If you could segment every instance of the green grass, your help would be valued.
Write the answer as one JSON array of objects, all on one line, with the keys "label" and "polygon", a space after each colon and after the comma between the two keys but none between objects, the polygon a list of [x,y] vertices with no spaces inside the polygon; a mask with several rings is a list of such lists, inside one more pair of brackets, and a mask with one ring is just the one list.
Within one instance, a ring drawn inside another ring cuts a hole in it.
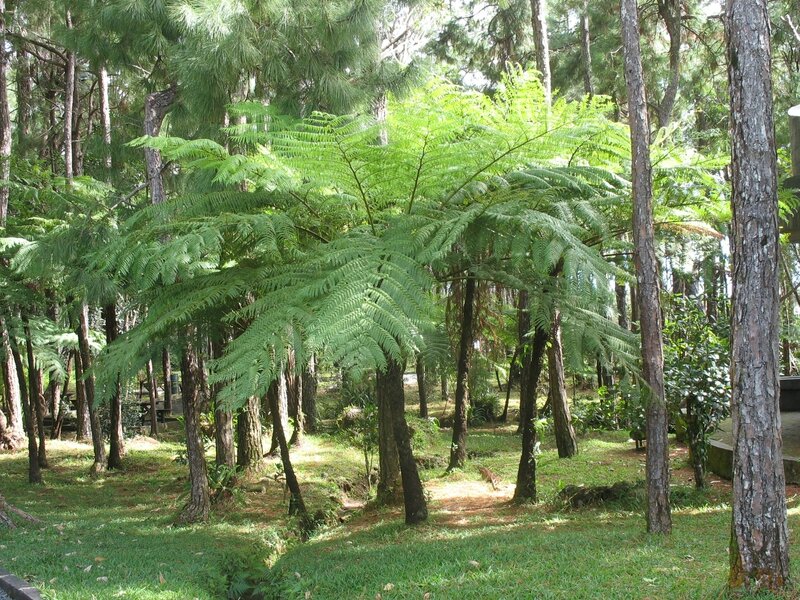
[{"label": "green grass", "polygon": [[[572,512],[556,501],[557,492],[566,484],[602,485],[644,479],[644,453],[635,451],[625,432],[591,433],[580,439],[580,455],[570,460],[558,460],[551,436],[544,437],[538,463],[539,505],[514,506],[508,503],[517,467],[520,440],[512,424],[471,429],[467,443],[471,458],[464,470],[445,476],[443,465],[421,471],[430,495],[431,520],[421,527],[405,528],[400,509],[366,509],[343,524],[321,532],[305,544],[297,543],[287,518],[282,487],[270,478],[274,460],[266,465],[263,473],[244,481],[236,501],[215,509],[210,524],[182,529],[172,526],[186,490],[186,468],[172,460],[181,449],[179,442],[141,443],[126,457],[126,470],[94,480],[87,476],[92,448],[67,442],[50,445],[51,469],[46,471],[44,487],[25,484],[25,454],[0,454],[0,488],[10,502],[42,518],[45,524],[0,532],[0,564],[40,586],[46,598],[64,600],[97,598],[170,599],[225,599],[232,575],[245,574],[261,584],[268,598],[364,599],[383,598],[449,599],[584,598],[720,598],[726,575],[730,512],[728,486],[719,483],[703,494],[691,490],[683,449],[675,448],[673,462],[674,534],[664,539],[645,535],[640,496],[602,507]],[[312,436],[293,456],[311,510],[329,506],[339,493],[337,482],[364,477],[359,452],[328,436]],[[425,441],[415,450],[426,457],[447,456],[451,432],[435,431],[418,435]],[[477,465],[489,467],[502,479],[497,493],[479,477]],[[800,524],[796,498],[790,500],[790,528]]]}]

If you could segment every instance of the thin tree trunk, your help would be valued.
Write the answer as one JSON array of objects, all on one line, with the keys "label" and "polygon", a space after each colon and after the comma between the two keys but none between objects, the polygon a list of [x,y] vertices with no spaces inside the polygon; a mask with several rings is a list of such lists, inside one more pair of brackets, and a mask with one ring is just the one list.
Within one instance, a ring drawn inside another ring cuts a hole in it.
[{"label": "thin tree trunk", "polygon": [[[233,418],[231,410],[223,405],[220,398],[220,393],[223,387],[222,383],[215,383],[211,390],[214,409],[215,441],[215,462],[217,466],[226,466],[232,468],[236,465],[236,457],[234,445]],[[219,340],[212,341],[212,354],[215,359],[223,357],[227,336]]]},{"label": "thin tree trunk", "polygon": [[[110,407],[110,445],[108,457],[108,469],[121,469],[123,465],[122,459],[125,453],[122,419],[122,390],[120,376],[117,375],[114,392],[111,398]],[[115,341],[119,334],[116,305],[114,302],[104,306],[103,313],[105,324],[106,343],[110,344]]]},{"label": "thin tree trunk", "polygon": [[162,351],[162,366],[164,385],[164,408],[167,413],[171,413],[172,409],[172,392],[171,361],[168,348],[164,347]]},{"label": "thin tree trunk", "polygon": [[377,382],[391,415],[392,427],[397,449],[402,482],[406,524],[411,525],[423,522],[428,518],[428,511],[424,491],[413,454],[411,444],[411,436],[405,418],[405,404],[403,378],[404,366],[389,357],[387,361],[386,371],[378,373]]},{"label": "thin tree trunk", "polygon": [[422,354],[418,354],[416,358],[416,370],[419,399],[419,414],[420,418],[427,418],[428,416],[427,394],[426,383],[426,372],[424,360]]},{"label": "thin tree trunk", "polygon": [[569,407],[564,374],[563,355],[561,340],[561,312],[556,311],[553,318],[553,327],[550,340],[551,344],[548,350],[548,362],[550,385],[550,399],[553,412],[555,440],[560,458],[568,458],[574,456],[577,452],[577,443],[575,433],[571,421],[571,416]]},{"label": "thin tree trunk", "polygon": [[89,411],[89,417],[94,456],[94,461],[90,470],[90,474],[97,474],[105,470],[106,464],[106,455],[102,430],[94,393],[94,378],[90,371],[92,364],[92,359],[89,344],[89,331],[88,306],[84,303],[80,306],[78,334],[79,342],[80,362],[83,375],[85,400]]},{"label": "thin tree trunk", "polygon": [[12,337],[10,340],[12,355],[15,364],[15,368],[20,385],[20,392],[25,421],[25,428],[27,432],[28,446],[28,465],[29,483],[42,483],[41,469],[39,463],[39,457],[36,434],[36,430],[35,415],[33,406],[29,399],[28,389],[25,383],[25,377],[23,363],[19,348],[16,340]]},{"label": "thin tree trunk", "polygon": [[[10,170],[12,143],[12,133],[9,101],[7,88],[8,56],[6,49],[6,38],[5,34],[6,24],[6,0],[0,0],[0,181],[7,182],[10,177]],[[6,183],[0,186],[0,229],[6,228],[10,189]]]},{"label": "thin tree trunk", "polygon": [[267,394],[272,420],[274,434],[277,441],[280,456],[284,471],[285,481],[290,495],[288,515],[298,515],[305,524],[309,526],[309,518],[298,481],[291,462],[289,448],[286,438],[280,405],[281,401],[280,379],[286,379],[282,377],[272,383]]},{"label": "thin tree trunk", "polygon": [[74,357],[74,353],[68,350],[65,367],[65,375],[63,381],[60,386],[58,392],[59,396],[58,407],[58,412],[54,422],[53,429],[51,433],[51,439],[61,439],[63,428],[63,424],[66,412],[65,408],[70,379],[70,374]]},{"label": "thin tree trunk", "polygon": [[581,59],[583,74],[584,88],[584,92],[591,97],[594,93],[591,48],[590,26],[588,9],[589,5],[588,0],[584,0],[582,12],[580,16],[581,54]]},{"label": "thin tree trunk", "polygon": [[504,406],[502,414],[500,418],[500,422],[507,422],[510,397],[513,386],[515,366],[519,355],[520,347],[518,344],[514,350],[512,357],[509,363],[509,371],[506,389],[506,394]]},{"label": "thin tree trunk", "polygon": [[87,439],[91,439],[91,430],[90,413],[85,393],[85,385],[81,360],[81,353],[74,349],[72,352],[74,359],[75,370],[76,406],[76,415],[77,421],[76,428],[76,441],[83,441]]},{"label": "thin tree trunk", "polygon": [[[36,366],[31,333],[27,316],[23,315],[23,325],[25,338],[28,372],[28,396],[35,419],[35,430],[38,437],[38,445],[37,454],[39,467],[43,469],[48,467],[48,463],[46,455],[46,434],[44,430],[44,399],[42,393],[41,370]],[[33,430],[29,430],[29,435],[34,435]]]},{"label": "thin tree trunk", "polygon": [[647,447],[646,468],[647,490],[647,530],[651,533],[668,533],[672,530],[669,500],[669,472],[668,419],[664,391],[659,271],[655,250],[652,196],[652,177],[649,146],[649,126],[640,48],[637,0],[621,0],[621,16],[632,150],[633,210],[634,256],[637,276],[642,347],[642,371],[645,384],[642,388],[647,412]]},{"label": "thin tree trunk", "polygon": [[187,458],[189,469],[190,491],[189,499],[178,518],[178,522],[186,524],[207,521],[210,509],[210,496],[204,447],[200,436],[199,417],[200,388],[199,365],[196,352],[189,341],[184,350],[181,362],[182,392],[182,400],[187,452]]},{"label": "thin tree trunk", "polygon": [[[165,90],[151,93],[146,96],[145,103],[144,134],[150,136],[157,136],[167,112],[175,100],[176,96],[176,88],[173,86]],[[163,203],[165,197],[162,173],[163,166],[161,154],[158,150],[150,148],[144,148],[151,202],[155,204]]]},{"label": "thin tree trunk", "polygon": [[8,427],[11,435],[20,439],[24,436],[23,414],[20,387],[20,382],[17,376],[16,368],[12,354],[5,319],[0,319],[0,332],[1,340],[0,355],[2,355],[2,371],[6,408],[8,412]]},{"label": "thin tree trunk", "polygon": [[[277,379],[278,401],[278,408],[279,412],[278,416],[283,424],[282,429],[285,430],[288,425],[288,390],[286,373],[285,368]],[[271,456],[279,453],[280,447],[276,429],[273,428],[270,448],[267,454]]]},{"label": "thin tree trunk", "polygon": [[[16,82],[17,113],[16,126],[17,143],[22,149],[27,149],[32,127],[33,116],[32,89],[33,91],[34,68],[33,63],[26,50],[26,44],[20,43],[17,49]],[[1,29],[6,29],[4,22]]]},{"label": "thin tree trunk", "polygon": [[303,408],[304,398],[301,378],[297,374],[296,362],[294,352],[290,349],[285,375],[287,382],[287,386],[289,409],[288,415],[294,419],[294,425],[291,437],[289,441],[289,446],[298,446],[302,444],[305,431],[305,417]]},{"label": "thin tree trunk", "polygon": [[618,322],[619,326],[626,330],[629,329],[629,324],[627,312],[627,291],[625,283],[619,280],[615,280],[615,288],[616,302],[618,314]]},{"label": "thin tree trunk", "polygon": [[473,276],[467,275],[465,286],[457,369],[456,390],[452,440],[450,458],[447,470],[450,471],[457,468],[463,468],[467,457],[466,443],[467,433],[468,383],[469,371],[474,332],[474,305],[476,289],[476,281]]},{"label": "thin tree trunk", "polygon": [[158,402],[157,386],[152,359],[147,361],[146,367],[146,371],[148,382],[148,394],[150,405],[150,435],[154,437],[158,436],[157,400]]},{"label": "thin tree trunk", "polygon": [[376,500],[378,505],[392,505],[400,502],[402,495],[402,487],[401,483],[399,457],[395,439],[390,400],[385,380],[379,371],[376,375],[376,395],[378,411],[378,449],[379,475]]},{"label": "thin tree trunk", "polygon": [[[69,183],[74,175],[73,152],[73,113],[76,83],[76,58],[74,52],[67,50],[67,61],[65,69],[65,86],[64,107],[63,130],[64,139],[63,142],[63,148],[65,164],[65,177]],[[66,18],[67,29],[72,29],[72,21],[71,12],[67,9]]]},{"label": "thin tree trunk", "polygon": [[551,77],[549,47],[546,0],[530,0],[531,7],[532,23],[537,69],[541,75],[547,105],[551,105]]},{"label": "thin tree trunk", "polygon": [[317,405],[316,407],[317,394],[316,358],[312,355],[308,363],[302,373],[301,380],[303,400],[303,410],[305,414],[305,422],[306,430],[312,433],[316,431],[317,425]]},{"label": "thin tree trunk", "polygon": [[733,464],[733,492],[729,587],[735,589],[780,591],[789,583],[789,549],[779,401],[780,394],[778,344],[780,334],[778,270],[779,259],[776,156],[772,107],[770,21],[767,0],[738,0],[727,4],[726,17],[732,136],[733,279],[731,372],[732,378]]},{"label": "thin tree trunk", "polygon": [[669,38],[669,80],[663,96],[657,110],[659,126],[663,128],[669,125],[678,94],[680,78],[680,52],[682,40],[681,9],[682,4],[681,0],[657,0],[659,14],[665,23]]},{"label": "thin tree trunk", "polygon": [[98,76],[99,86],[100,108],[103,135],[104,155],[104,167],[108,170],[112,169],[111,140],[111,113],[109,103],[109,77],[107,68],[101,65]]},{"label": "thin tree trunk", "polygon": [[253,469],[260,465],[264,455],[262,440],[260,409],[260,403],[258,397],[251,397],[239,413],[237,421],[237,465],[246,469]]}]

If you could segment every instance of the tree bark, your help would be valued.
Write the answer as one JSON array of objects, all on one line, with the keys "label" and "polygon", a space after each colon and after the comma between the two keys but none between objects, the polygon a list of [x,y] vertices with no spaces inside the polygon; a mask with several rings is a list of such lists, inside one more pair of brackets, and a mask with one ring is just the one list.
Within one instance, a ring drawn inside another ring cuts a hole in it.
[{"label": "tree bark", "polygon": [[[288,390],[286,370],[284,368],[277,380],[278,402],[278,415],[281,421],[283,431],[288,425]],[[273,428],[270,448],[267,454],[271,456],[279,453],[280,447],[276,429]]]},{"label": "tree bark", "polygon": [[35,413],[32,402],[29,399],[28,389],[25,383],[25,377],[23,363],[19,348],[15,339],[11,337],[10,342],[13,360],[14,360],[17,377],[20,383],[20,392],[25,421],[25,428],[27,433],[28,447],[28,467],[29,483],[42,483],[41,471],[39,463],[39,457],[36,433]]},{"label": "tree bark", "polygon": [[109,103],[109,77],[107,69],[104,65],[100,67],[98,77],[99,86],[100,108],[103,135],[104,157],[103,163],[106,170],[112,169],[111,142],[111,113]]},{"label": "tree bark", "polygon": [[467,435],[468,382],[471,353],[474,339],[474,305],[476,289],[476,279],[468,274],[464,289],[464,302],[462,316],[457,372],[455,402],[455,409],[451,449],[448,471],[458,468],[463,468],[467,455],[466,445]]},{"label": "tree bark", "polygon": [[618,323],[621,328],[628,330],[629,328],[629,324],[627,312],[627,291],[625,283],[619,280],[615,280],[615,292],[618,315]]},{"label": "tree bark", "polygon": [[[108,469],[122,469],[123,463],[122,459],[125,453],[122,417],[122,389],[119,374],[116,379],[115,389],[110,402],[110,445],[108,457]],[[115,341],[119,334],[117,319],[116,303],[110,303],[103,308],[103,315],[105,322],[105,329],[106,343],[110,344]]]},{"label": "tree bark", "polygon": [[246,469],[256,468],[261,464],[264,454],[262,440],[260,409],[260,403],[258,397],[251,397],[239,413],[237,421],[237,465]]},{"label": "tree bark", "polygon": [[[9,101],[7,88],[8,56],[6,49],[6,38],[5,34],[6,22],[6,0],[0,0],[0,181],[8,181],[10,177],[10,172],[12,141],[12,133]],[[6,228],[10,189],[8,185],[0,185],[0,229]]]},{"label": "tree bark", "polygon": [[589,4],[588,0],[584,0],[583,5],[582,12],[580,16],[581,54],[581,59],[583,74],[584,88],[584,92],[591,97],[594,93],[591,48],[590,25],[588,8]]},{"label": "tree bark", "polygon": [[171,366],[171,361],[168,348],[162,348],[162,365],[164,385],[164,409],[170,414],[172,410],[172,397]]},{"label": "tree bark", "polygon": [[8,415],[8,430],[10,435],[20,440],[24,437],[23,414],[20,387],[20,382],[17,375],[16,368],[11,350],[5,319],[0,319],[0,334],[1,340],[0,355],[2,359],[2,370],[4,393]]},{"label": "tree bark", "polygon": [[305,422],[306,430],[312,433],[316,431],[317,425],[317,388],[316,365],[316,358],[312,355],[308,363],[302,373],[301,380],[303,400],[303,410],[305,414]]},{"label": "tree bark", "polygon": [[532,20],[532,24],[537,68],[541,75],[547,105],[551,105],[551,96],[552,92],[548,33],[546,0],[530,0]]},{"label": "tree bark", "polygon": [[[223,405],[220,399],[220,393],[223,387],[223,383],[215,383],[211,390],[214,409],[215,441],[215,462],[217,466],[226,466],[232,468],[236,465],[236,457],[234,445],[233,418],[231,410]],[[216,360],[223,356],[225,346],[227,342],[227,336],[212,342],[212,355]]]},{"label": "tree bark", "polygon": [[[64,139],[63,142],[63,147],[65,166],[65,177],[70,183],[74,175],[73,152],[73,112],[75,96],[76,80],[76,58],[74,52],[67,50],[67,62],[65,68],[65,86],[64,107],[63,130]],[[72,29],[72,19],[71,12],[67,9],[66,18],[66,23],[67,29]]]},{"label": "tree bark", "polygon": [[[165,116],[175,100],[177,93],[174,85],[168,89],[151,93],[146,96],[145,103],[144,134],[154,137],[158,135]],[[162,203],[165,199],[162,172],[163,166],[161,154],[158,150],[150,148],[144,149],[151,203],[156,204]]]},{"label": "tree bark", "polygon": [[776,158],[772,104],[770,28],[767,0],[729,1],[726,10],[727,45],[732,141],[733,275],[731,375],[733,434],[733,501],[728,587],[736,589],[779,591],[788,584],[789,574],[788,534],[779,404],[779,302],[778,270],[779,258]]},{"label": "tree bark", "polygon": [[682,40],[681,9],[682,4],[681,0],[657,0],[659,14],[664,22],[669,36],[669,80],[657,112],[658,116],[659,126],[663,128],[669,125],[677,98],[680,79],[680,52]]},{"label": "tree bark", "polygon": [[385,379],[379,371],[376,375],[376,395],[378,410],[378,441],[379,475],[376,499],[377,505],[391,505],[399,503],[402,497],[402,486],[401,482],[399,458],[395,436],[389,395]]},{"label": "tree bark", "polygon": [[310,525],[307,511],[298,481],[291,462],[289,448],[286,438],[280,405],[281,401],[280,381],[273,381],[267,394],[272,420],[274,436],[277,442],[285,477],[286,483],[290,496],[288,511],[290,515],[298,515],[306,526]]},{"label": "tree bark", "polygon": [[568,458],[577,454],[577,443],[575,433],[571,421],[571,416],[569,407],[564,374],[563,355],[561,340],[561,313],[557,310],[553,318],[553,326],[550,339],[551,344],[548,350],[548,362],[550,385],[550,399],[553,412],[555,439],[560,458]]},{"label": "tree bark", "polygon": [[294,419],[294,427],[289,442],[289,446],[298,446],[302,444],[305,431],[305,417],[303,408],[304,398],[301,377],[297,375],[296,362],[294,352],[290,348],[289,358],[285,372],[285,376],[287,384],[288,406],[288,413],[290,417]]},{"label": "tree bark", "polygon": [[621,0],[621,20],[631,135],[632,156],[633,217],[634,255],[637,279],[642,347],[642,372],[645,384],[642,388],[647,409],[647,447],[646,468],[647,490],[647,530],[651,533],[670,533],[671,527],[669,491],[668,419],[664,391],[659,271],[655,250],[652,198],[652,174],[649,145],[649,126],[639,38],[639,20],[636,0]]},{"label": "tree bark", "polygon": [[150,405],[150,435],[154,437],[158,436],[157,400],[158,402],[157,386],[152,359],[147,361],[146,369],[146,373],[148,381],[148,394]]},{"label": "tree bark", "polygon": [[76,441],[83,441],[87,439],[91,439],[91,433],[90,412],[85,393],[85,385],[80,352],[74,349],[72,352],[74,358],[75,372],[75,379],[76,397],[75,401],[76,407]]},{"label": "tree bark", "polygon": [[[16,126],[17,143],[23,150],[27,149],[32,127],[33,113],[32,93],[35,70],[31,59],[26,50],[26,44],[20,42],[17,47],[16,82],[17,113]],[[5,22],[1,26],[5,30]]]},{"label": "tree bark", "polygon": [[[30,328],[27,316],[23,315],[23,321],[28,371],[28,397],[35,420],[35,431],[38,436],[38,446],[37,453],[39,468],[48,468],[48,463],[46,455],[46,434],[44,430],[44,398],[42,392],[41,372],[36,365]],[[34,435],[34,429],[29,429],[28,436]]]},{"label": "tree bark", "polygon": [[427,393],[426,384],[426,372],[424,360],[422,354],[418,354],[416,358],[416,370],[419,399],[419,414],[420,418],[428,418],[428,413]]},{"label": "tree bark", "polygon": [[393,433],[396,444],[401,475],[406,524],[411,525],[423,522],[428,518],[428,511],[424,491],[413,454],[411,443],[411,436],[405,418],[405,404],[403,378],[404,366],[389,358],[385,372],[378,372],[377,383],[391,415]]},{"label": "tree bark", "polygon": [[208,521],[210,507],[210,496],[204,447],[200,437],[199,416],[200,388],[199,365],[196,352],[189,341],[184,350],[181,362],[182,392],[182,400],[190,484],[190,494],[189,499],[178,518],[178,522],[185,524]]},{"label": "tree bark", "polygon": [[83,375],[85,400],[89,411],[89,417],[94,456],[94,461],[90,470],[90,474],[97,474],[105,470],[106,462],[106,456],[102,428],[95,400],[94,389],[94,378],[90,371],[92,364],[92,358],[89,343],[89,331],[88,306],[84,303],[80,306],[78,334],[79,342],[80,362]]},{"label": "tree bark", "polygon": [[509,363],[509,370],[506,388],[506,396],[503,411],[500,418],[500,422],[504,423],[507,422],[510,397],[513,386],[516,363],[519,355],[520,347],[518,344],[514,350],[512,357]]}]

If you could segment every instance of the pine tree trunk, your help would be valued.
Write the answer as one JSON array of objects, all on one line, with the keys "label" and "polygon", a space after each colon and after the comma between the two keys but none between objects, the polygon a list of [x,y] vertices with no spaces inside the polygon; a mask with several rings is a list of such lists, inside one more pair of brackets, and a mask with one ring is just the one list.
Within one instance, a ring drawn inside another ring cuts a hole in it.
[{"label": "pine tree trunk", "polygon": [[262,440],[260,409],[260,403],[258,397],[251,397],[239,413],[237,421],[237,465],[246,469],[256,468],[260,465],[264,455]]},{"label": "pine tree trunk", "polygon": [[378,411],[378,441],[379,475],[376,500],[378,505],[391,505],[399,503],[402,497],[402,487],[401,483],[399,457],[395,438],[389,394],[387,392],[387,382],[379,371],[376,375],[376,395]]},{"label": "pine tree trunk", "polygon": [[[145,100],[144,134],[150,136],[157,136],[167,112],[175,100],[176,96],[176,89],[174,86],[164,90],[150,93]],[[161,154],[158,150],[150,148],[144,148],[151,202],[155,204],[161,204],[165,199],[162,172],[163,165]]]},{"label": "pine tree trunk", "polygon": [[148,382],[148,394],[150,405],[150,436],[155,437],[158,435],[157,400],[158,402],[157,386],[152,359],[147,361],[146,367],[146,371]]},{"label": "pine tree trunk", "polygon": [[[120,378],[117,376],[114,393],[110,403],[110,445],[108,457],[108,469],[121,469],[123,465],[122,459],[125,453],[124,442],[124,435],[122,421],[122,390]],[[105,330],[106,342],[109,344],[115,341],[119,334],[116,305],[114,302],[104,306],[103,313],[105,324]]]},{"label": "pine tree trunk", "polygon": [[546,0],[530,0],[531,8],[533,36],[534,40],[537,70],[540,72],[545,95],[546,105],[551,105],[551,77],[549,47]]},{"label": "pine tree trunk", "polygon": [[207,521],[210,509],[210,496],[204,447],[200,435],[199,418],[200,384],[199,364],[196,352],[189,341],[184,350],[181,362],[182,392],[182,399],[187,451],[187,458],[189,469],[190,491],[189,499],[178,518],[178,522],[186,524]]},{"label": "pine tree trunk", "polygon": [[312,433],[316,431],[317,425],[317,405],[316,407],[317,394],[316,358],[312,355],[308,363],[302,373],[301,380],[303,400],[303,409],[305,416],[305,424],[306,430]]},{"label": "pine tree trunk", "polygon": [[[7,87],[7,79],[9,58],[6,49],[6,38],[5,34],[6,22],[6,0],[0,0],[0,181],[8,181],[10,177],[10,172],[12,141],[12,133],[9,101]],[[6,228],[10,189],[8,185],[0,185],[0,228]]]},{"label": "pine tree trunk", "polygon": [[[548,337],[548,331],[536,327],[532,342],[528,342],[522,354],[522,373],[520,385],[520,420],[522,439],[522,448],[515,489],[514,500],[519,501],[537,501],[535,442],[536,435],[535,422],[537,417],[536,394],[539,380],[543,365]],[[523,325],[526,332],[530,329],[530,317],[527,308],[523,311],[526,317]],[[527,307],[527,293],[522,293],[521,298],[522,306]]]},{"label": "pine tree trunk", "polygon": [[[223,465],[232,468],[236,465],[236,457],[234,445],[233,418],[231,410],[222,405],[220,394],[223,388],[223,383],[216,383],[211,387],[212,400],[214,411],[215,441],[215,463],[218,467]],[[211,349],[213,358],[218,359],[223,356],[225,347],[228,341],[228,337],[224,336],[218,340],[212,340]]]},{"label": "pine tree trunk", "polygon": [[418,353],[416,360],[416,370],[419,399],[419,414],[420,418],[428,418],[428,413],[427,393],[426,384],[426,372],[424,360],[422,355]]},{"label": "pine tree trunk", "polygon": [[98,74],[100,105],[100,110],[103,135],[104,157],[103,163],[106,170],[110,170],[112,167],[111,144],[112,140],[111,135],[111,113],[109,103],[109,76],[106,66],[101,66]]},{"label": "pine tree trunk", "polygon": [[726,13],[732,136],[733,277],[731,374],[733,435],[733,508],[728,586],[734,589],[779,591],[787,586],[790,573],[785,482],[782,457],[778,343],[780,335],[778,269],[779,259],[776,157],[772,106],[770,20],[767,0],[741,0],[728,3]]},{"label": "pine tree trunk", "polygon": [[555,438],[558,452],[560,458],[568,458],[574,456],[577,452],[577,443],[575,433],[571,421],[571,416],[569,407],[564,374],[563,355],[561,340],[561,313],[557,310],[553,318],[553,327],[550,340],[551,344],[548,350],[548,362],[550,385],[550,401],[553,413]]},{"label": "pine tree trunk", "polygon": [[406,524],[411,525],[423,522],[428,518],[428,511],[424,491],[413,454],[411,443],[411,436],[405,418],[405,403],[403,378],[404,366],[388,357],[386,371],[378,373],[377,384],[391,415],[392,429],[396,444],[401,475]]},{"label": "pine tree trunk", "polygon": [[166,412],[171,414],[172,410],[172,402],[171,361],[168,348],[164,347],[162,351],[162,366],[164,386],[164,408]]},{"label": "pine tree trunk", "polygon": [[90,427],[93,446],[94,461],[89,473],[97,474],[105,470],[106,464],[106,456],[102,428],[95,400],[94,387],[94,378],[90,371],[92,364],[92,360],[89,342],[89,330],[88,307],[84,302],[80,307],[78,332],[80,360],[84,383],[83,387],[86,402],[89,412]]},{"label": "pine tree trunk", "polygon": [[27,389],[23,363],[19,348],[16,340],[12,337],[10,340],[12,355],[18,380],[21,383],[19,387],[24,415],[28,444],[28,467],[29,483],[42,483],[41,470],[39,464],[39,457],[36,434],[35,412],[33,407],[33,403],[29,400],[28,387]]},{"label": "pine tree trunk", "polygon": [[[65,177],[69,183],[72,179],[74,175],[73,150],[73,111],[75,98],[76,82],[76,58],[74,52],[67,50],[67,61],[65,72],[64,115],[63,120],[63,149],[65,165]],[[72,19],[70,11],[67,9],[66,18],[67,29],[72,29]]]},{"label": "pine tree trunk", "polygon": [[649,125],[640,48],[637,0],[621,0],[621,16],[632,150],[633,216],[634,254],[637,279],[642,348],[642,372],[645,384],[642,389],[647,409],[647,448],[646,467],[647,489],[647,530],[651,533],[668,533],[672,530],[669,500],[669,474],[668,417],[664,395],[663,358],[659,280],[659,269],[655,251],[652,197],[652,177],[649,146]]},{"label": "pine tree trunk", "polygon": [[476,279],[468,274],[464,289],[464,299],[458,357],[455,402],[455,410],[450,458],[447,470],[450,471],[457,468],[463,468],[467,457],[466,443],[467,439],[468,382],[471,353],[474,339],[474,308],[476,288]]},{"label": "pine tree trunk", "polygon": [[308,514],[302,496],[301,490],[291,462],[289,448],[285,435],[284,422],[281,416],[281,408],[282,396],[280,380],[286,377],[280,377],[278,381],[274,381],[271,385],[267,395],[272,419],[274,436],[277,442],[287,487],[290,495],[288,515],[298,515],[305,524],[309,524]]},{"label": "pine tree trunk", "polygon": [[591,97],[594,93],[591,51],[591,43],[589,17],[589,11],[588,13],[589,4],[588,0],[584,0],[583,5],[582,12],[580,16],[581,54],[581,61],[583,73],[584,88],[584,92]]}]

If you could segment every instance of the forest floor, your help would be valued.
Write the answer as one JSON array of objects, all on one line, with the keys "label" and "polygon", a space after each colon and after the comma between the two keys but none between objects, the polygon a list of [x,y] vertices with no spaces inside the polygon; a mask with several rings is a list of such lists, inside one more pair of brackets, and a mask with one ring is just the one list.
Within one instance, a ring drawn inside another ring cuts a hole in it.
[{"label": "forest floor", "polygon": [[[730,485],[711,475],[708,491],[694,491],[683,446],[672,443],[674,533],[665,539],[644,534],[641,493],[596,508],[569,509],[557,494],[566,485],[609,485],[619,481],[635,482],[644,478],[644,452],[636,451],[626,432],[591,432],[579,438],[580,455],[570,460],[558,459],[551,437],[544,435],[538,463],[539,504],[521,506],[510,503],[521,443],[512,426],[471,428],[468,440],[470,461],[464,470],[444,477],[444,460],[449,448],[449,431],[422,427],[418,421],[415,447],[422,462],[431,515],[427,524],[409,529],[402,524],[402,508],[363,508],[364,468],[360,452],[333,435],[308,436],[303,446],[293,451],[293,459],[310,509],[327,511],[331,523],[305,543],[297,542],[295,525],[285,515],[286,500],[282,484],[274,478],[277,460],[268,459],[261,472],[245,477],[231,500],[215,507],[209,525],[176,528],[172,523],[186,498],[187,478],[179,440],[138,438],[129,441],[125,470],[94,479],[86,475],[91,461],[91,446],[64,441],[48,445],[51,466],[41,487],[25,484],[26,454],[0,453],[0,487],[8,501],[44,520],[45,526],[22,525],[18,530],[0,530],[0,565],[40,587],[46,599],[79,600],[114,598],[191,600],[227,598],[231,588],[244,590],[256,584],[271,598],[353,599],[630,598],[721,598],[727,569]],[[800,490],[790,487],[790,528],[800,525]],[[489,467],[499,478],[497,490],[481,478],[477,466]],[[800,553],[792,551],[793,565],[798,565]]]}]

